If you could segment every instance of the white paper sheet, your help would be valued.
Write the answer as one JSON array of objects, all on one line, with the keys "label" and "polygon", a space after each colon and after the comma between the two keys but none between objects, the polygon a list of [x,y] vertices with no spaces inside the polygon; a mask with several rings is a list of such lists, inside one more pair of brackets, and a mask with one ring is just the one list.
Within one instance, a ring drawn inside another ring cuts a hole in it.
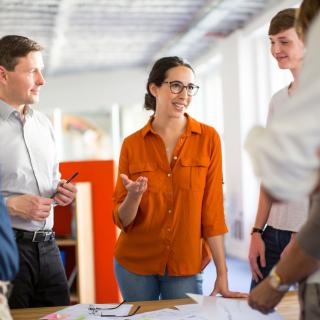
[{"label": "white paper sheet", "polygon": [[[112,320],[117,319],[119,320],[123,318],[118,316],[126,316],[130,312],[132,305],[128,304],[124,304],[115,309],[107,310],[101,310],[94,315],[90,314],[88,308],[90,304],[76,304],[78,305],[71,306],[64,309],[48,315],[40,319],[43,320],[52,320],[56,319],[63,320],[88,320],[107,319]],[[115,307],[119,304],[93,304],[93,306],[99,308],[103,309]],[[101,311],[105,315],[111,315],[110,317],[104,318],[101,317]],[[117,316],[112,318],[112,315]]]},{"label": "white paper sheet", "polygon": [[201,313],[203,310],[201,306],[197,303],[194,303],[192,304],[178,305],[174,307],[176,308],[180,311],[185,312],[197,313]]},{"label": "white paper sheet", "polygon": [[198,303],[202,308],[206,317],[210,320],[245,320],[283,320],[282,316],[278,312],[274,312],[268,315],[265,315],[249,307],[247,300],[239,299],[228,299],[220,297],[215,297],[198,295],[194,294],[188,294],[188,296]]},{"label": "white paper sheet", "polygon": [[208,320],[208,319],[202,315],[201,310],[197,309],[197,311],[196,312],[189,310],[182,311],[178,310],[168,309],[161,309],[161,310],[143,313],[142,313],[129,318],[135,320]]}]

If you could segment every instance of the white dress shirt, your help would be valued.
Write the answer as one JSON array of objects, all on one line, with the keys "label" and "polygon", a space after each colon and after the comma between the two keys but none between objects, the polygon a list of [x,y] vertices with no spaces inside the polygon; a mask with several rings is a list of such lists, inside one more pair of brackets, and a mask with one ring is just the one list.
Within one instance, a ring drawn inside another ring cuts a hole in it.
[{"label": "white dress shirt", "polygon": [[[60,177],[53,131],[52,126],[48,118],[43,114],[26,106],[24,121],[20,118],[20,113],[16,110],[0,100],[0,184],[0,190],[6,200],[9,196],[28,194],[37,195],[49,198],[53,194],[57,187]],[[26,220],[15,215],[11,216],[13,228],[31,231],[42,229],[51,229],[53,225],[53,208],[49,217],[43,222],[30,220]]]}]

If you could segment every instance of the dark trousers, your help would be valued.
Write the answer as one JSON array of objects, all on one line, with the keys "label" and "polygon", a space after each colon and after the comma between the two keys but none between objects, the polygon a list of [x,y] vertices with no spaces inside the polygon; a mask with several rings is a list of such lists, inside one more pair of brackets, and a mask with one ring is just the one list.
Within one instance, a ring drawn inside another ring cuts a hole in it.
[{"label": "dark trousers", "polygon": [[[281,255],[284,249],[290,241],[292,232],[290,231],[281,230],[273,228],[274,227],[267,226],[262,235],[262,238],[265,244],[265,249],[266,267],[261,267],[260,260],[258,257],[258,265],[263,276],[263,278],[267,277],[274,265],[276,265],[280,259]],[[253,278],[251,284],[250,291],[264,279],[260,279],[257,283]]]},{"label": "dark trousers", "polygon": [[318,283],[308,283],[305,280],[300,283],[299,284],[299,291],[300,313],[300,320],[311,320],[320,319],[320,284]]},{"label": "dark trousers", "polygon": [[9,301],[10,308],[24,308],[33,307],[60,306],[69,305],[69,291],[64,269],[61,260],[59,250],[54,240],[42,242],[33,242],[28,239],[21,239],[17,238],[17,243],[19,251],[20,261],[20,266],[18,274],[13,283],[13,289]]}]

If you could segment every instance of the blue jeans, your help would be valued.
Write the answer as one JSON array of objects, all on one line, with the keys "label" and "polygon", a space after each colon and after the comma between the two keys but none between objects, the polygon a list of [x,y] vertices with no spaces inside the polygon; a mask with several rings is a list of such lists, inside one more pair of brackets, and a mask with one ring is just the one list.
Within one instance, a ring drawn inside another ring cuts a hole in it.
[{"label": "blue jeans", "polygon": [[[268,276],[273,266],[277,264],[280,259],[282,252],[289,242],[290,241],[292,232],[290,231],[276,229],[270,226],[267,226],[262,235],[262,238],[265,244],[265,251],[266,267],[261,267],[260,260],[258,257],[258,265],[261,272],[264,278]],[[257,283],[253,278],[251,284],[250,291],[264,279],[260,279]]]},{"label": "blue jeans", "polygon": [[185,298],[187,293],[202,294],[202,273],[191,276],[169,276],[167,273],[162,276],[158,275],[140,275],[130,272],[123,267],[114,258],[114,267],[115,273],[120,290],[124,300],[132,302],[133,301],[160,300],[158,299],[174,299]]}]

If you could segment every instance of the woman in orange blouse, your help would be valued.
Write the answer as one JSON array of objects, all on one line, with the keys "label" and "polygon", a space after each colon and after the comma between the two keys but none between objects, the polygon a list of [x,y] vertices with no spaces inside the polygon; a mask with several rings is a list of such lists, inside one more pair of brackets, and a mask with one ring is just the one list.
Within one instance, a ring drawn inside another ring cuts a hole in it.
[{"label": "woman in orange blouse", "polygon": [[203,250],[203,239],[209,246],[218,273],[211,295],[221,294],[226,297],[244,297],[244,294],[229,291],[223,241],[223,234],[227,232],[223,207],[221,150],[219,136],[213,128],[198,122],[185,113],[199,87],[194,84],[195,75],[191,66],[178,57],[166,57],[158,60],[151,70],[147,84],[147,93],[145,97],[145,109],[155,111],[146,126],[125,139],[122,146],[119,163],[119,174],[113,199],[115,204],[113,215],[115,223],[122,230],[115,251],[115,272],[123,298],[128,301],[184,298],[187,292],[202,294],[202,262],[206,257]]}]

